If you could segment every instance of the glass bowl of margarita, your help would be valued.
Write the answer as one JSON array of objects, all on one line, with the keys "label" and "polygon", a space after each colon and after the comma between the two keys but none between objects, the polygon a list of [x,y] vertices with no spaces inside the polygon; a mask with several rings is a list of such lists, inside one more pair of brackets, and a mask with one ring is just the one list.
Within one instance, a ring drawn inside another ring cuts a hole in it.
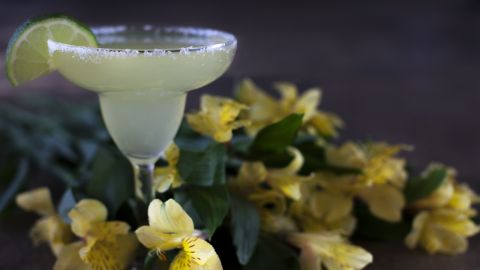
[{"label": "glass bowl of margarita", "polygon": [[83,88],[96,92],[99,96],[102,114],[107,128],[117,146],[140,171],[151,176],[153,165],[166,147],[172,140],[179,127],[183,114],[187,92],[209,84],[223,74],[232,62],[236,49],[237,42],[233,34],[211,29],[188,27],[161,27],[146,25],[144,26],[108,26],[96,27],[92,29],[99,43],[99,47],[76,46],[50,40],[48,42],[48,50],[54,66],[66,79]]}]

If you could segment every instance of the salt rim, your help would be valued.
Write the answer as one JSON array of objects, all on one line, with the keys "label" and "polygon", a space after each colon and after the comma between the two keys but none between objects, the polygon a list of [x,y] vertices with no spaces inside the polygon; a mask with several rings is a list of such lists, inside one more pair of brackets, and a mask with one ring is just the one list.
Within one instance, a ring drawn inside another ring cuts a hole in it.
[{"label": "salt rim", "polygon": [[[155,27],[151,25],[133,26],[118,25],[116,26],[102,26],[92,28],[92,32],[96,35],[99,40],[103,39],[116,38],[115,36],[125,32],[152,32],[154,37],[159,37],[163,34],[178,34],[178,38],[182,39],[193,38],[218,38],[224,41],[204,46],[192,46],[169,49],[132,49],[102,48],[90,47],[67,44],[51,40],[47,41],[50,56],[57,51],[69,52],[74,53],[81,58],[94,57],[128,57],[141,55],[148,56],[183,55],[193,53],[202,53],[227,50],[236,45],[237,41],[234,35],[219,30],[204,28],[175,26],[159,27]],[[165,38],[174,39],[177,37],[166,37]],[[121,36],[116,36],[121,39]]]}]

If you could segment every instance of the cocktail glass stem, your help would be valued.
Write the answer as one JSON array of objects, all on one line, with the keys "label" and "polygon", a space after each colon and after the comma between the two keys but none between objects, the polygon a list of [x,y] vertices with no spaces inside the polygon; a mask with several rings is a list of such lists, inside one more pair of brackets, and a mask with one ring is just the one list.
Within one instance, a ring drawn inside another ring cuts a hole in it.
[{"label": "cocktail glass stem", "polygon": [[153,181],[154,165],[153,163],[139,164],[133,163],[134,170],[135,176],[135,188],[137,193],[140,192],[140,194],[143,198],[142,199],[148,204],[153,200],[154,196],[154,192],[152,187]]}]

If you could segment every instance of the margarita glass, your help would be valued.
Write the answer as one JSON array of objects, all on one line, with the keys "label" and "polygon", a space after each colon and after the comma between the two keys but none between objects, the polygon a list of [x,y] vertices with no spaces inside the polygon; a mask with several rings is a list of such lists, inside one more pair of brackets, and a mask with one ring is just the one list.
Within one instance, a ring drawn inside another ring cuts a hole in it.
[{"label": "margarita glass", "polygon": [[172,141],[182,120],[187,92],[205,86],[223,74],[229,66],[234,56],[237,42],[234,36],[228,33],[210,29],[183,27],[159,27],[147,26],[106,26],[92,29],[100,45],[98,48],[71,45],[49,40],[48,49],[54,66],[66,78],[78,86],[96,92],[99,96],[102,115],[107,128],[115,143],[133,165],[137,181],[136,189],[141,192],[146,203],[150,202],[154,195],[152,187],[154,164],[168,144]]}]

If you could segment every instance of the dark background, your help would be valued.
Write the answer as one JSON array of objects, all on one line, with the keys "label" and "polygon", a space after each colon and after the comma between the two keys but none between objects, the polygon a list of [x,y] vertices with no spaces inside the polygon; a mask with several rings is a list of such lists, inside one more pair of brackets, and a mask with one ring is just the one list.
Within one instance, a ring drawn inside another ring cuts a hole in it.
[{"label": "dark background", "polygon": [[[480,2],[471,0],[437,1],[251,1],[133,1],[129,3],[85,0],[81,1],[58,1],[48,0],[22,1],[0,0],[0,51],[4,51],[8,39],[18,25],[28,18],[45,13],[64,12],[90,25],[138,23],[203,26],[222,29],[234,33],[239,41],[238,53],[232,67],[223,78],[206,88],[190,95],[190,104],[195,104],[199,95],[206,92],[229,95],[233,81],[248,75],[267,88],[273,80],[291,80],[305,87],[320,86],[324,91],[323,109],[335,111],[348,123],[342,138],[386,140],[393,143],[407,143],[415,146],[415,152],[407,155],[415,165],[423,168],[430,160],[442,161],[459,169],[461,181],[466,181],[480,191],[479,153],[480,149],[480,124],[477,118],[480,114]],[[402,244],[362,243],[374,254],[375,262],[369,269],[480,269],[480,238],[471,240],[471,248],[467,254],[454,257],[425,255],[422,251],[409,252]],[[46,246],[33,250],[26,233],[33,220],[31,215],[19,212],[17,220],[0,223],[0,269],[48,269],[53,259]],[[71,98],[92,97],[54,74],[23,87],[22,92],[39,91]],[[4,55],[0,53],[0,96],[14,96],[18,93],[9,86],[3,74]]]}]

